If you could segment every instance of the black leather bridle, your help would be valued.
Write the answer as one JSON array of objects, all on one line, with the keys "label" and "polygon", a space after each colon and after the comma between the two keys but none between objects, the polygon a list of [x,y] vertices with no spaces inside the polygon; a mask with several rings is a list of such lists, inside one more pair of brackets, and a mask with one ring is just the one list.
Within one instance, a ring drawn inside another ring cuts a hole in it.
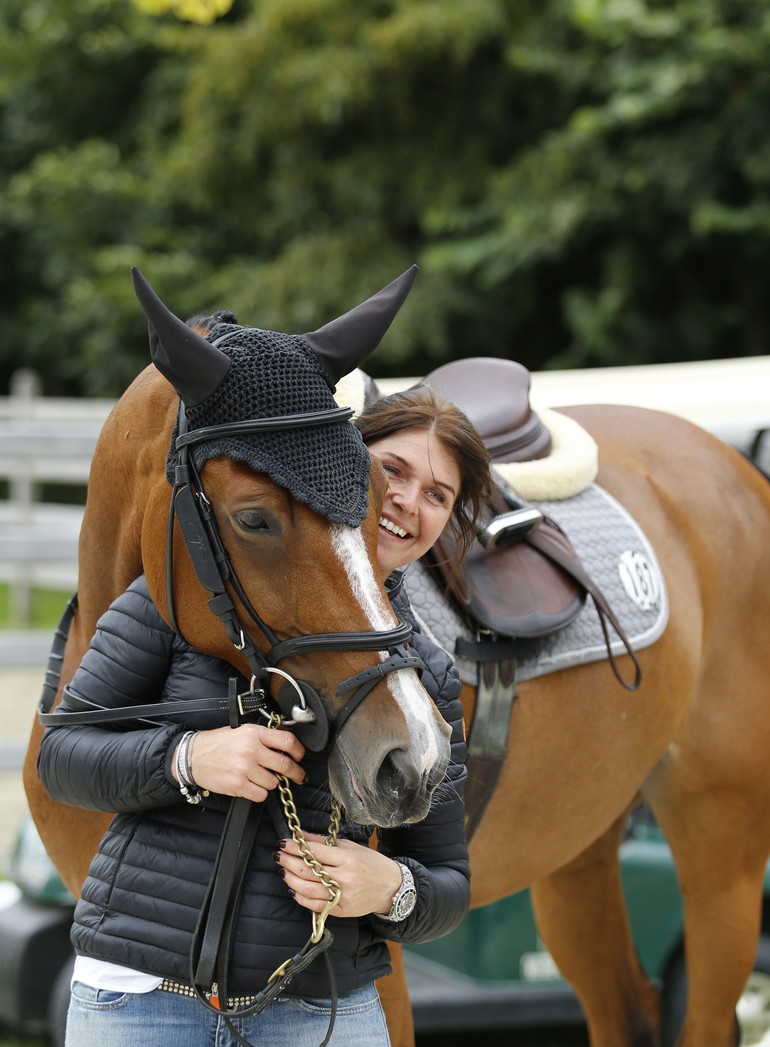
[{"label": "black leather bridle", "polygon": [[[221,621],[231,642],[243,657],[252,672],[252,695],[257,687],[266,692],[270,673],[285,678],[278,692],[278,705],[305,746],[317,752],[327,744],[332,724],[337,734],[368,694],[389,673],[407,668],[425,668],[420,656],[406,647],[412,630],[409,624],[401,622],[391,630],[310,634],[280,641],[256,610],[233,567],[219,535],[214,514],[189,448],[212,439],[348,421],[354,412],[348,407],[223,424],[187,431],[184,404],[180,404],[175,445],[179,458],[175,469],[173,491],[168,517],[166,568],[166,596],[170,626],[182,637],[177,618],[173,587],[173,527],[175,517],[200,584],[211,594],[207,605]],[[345,704],[330,717],[315,689],[306,681],[296,679],[277,667],[279,662],[289,657],[319,651],[343,651],[348,650],[388,651],[388,658],[338,684],[336,698],[352,692]],[[240,603],[271,646],[267,652],[260,651],[242,626],[226,584],[228,580]]]},{"label": "black leather bridle", "polygon": [[[180,402],[176,448],[179,456],[168,514],[166,563],[166,597],[170,626],[184,640],[177,618],[173,584],[173,535],[175,518],[200,584],[210,593],[208,608],[220,619],[231,642],[242,655],[252,674],[250,691],[240,695],[232,686],[227,699],[194,699],[181,703],[103,708],[92,705],[65,688],[65,702],[71,712],[67,724],[103,723],[156,717],[167,711],[194,713],[228,709],[233,728],[244,715],[266,711],[271,701],[267,694],[270,674],[278,675],[285,681],[278,690],[277,703],[284,720],[308,749],[319,752],[328,744],[332,726],[337,735],[372,689],[388,674],[406,668],[425,669],[421,657],[407,646],[413,628],[403,621],[390,630],[309,634],[280,641],[255,608],[232,565],[220,537],[215,517],[189,450],[194,444],[217,438],[345,421],[354,414],[348,407],[211,426],[187,432],[184,405]],[[351,694],[342,707],[330,715],[312,685],[278,668],[280,660],[310,652],[347,651],[388,651],[388,657],[338,684],[335,697]],[[270,646],[266,653],[259,650],[242,625],[227,587],[227,581]],[[45,710],[39,717],[44,726],[62,726],[61,718]]]}]

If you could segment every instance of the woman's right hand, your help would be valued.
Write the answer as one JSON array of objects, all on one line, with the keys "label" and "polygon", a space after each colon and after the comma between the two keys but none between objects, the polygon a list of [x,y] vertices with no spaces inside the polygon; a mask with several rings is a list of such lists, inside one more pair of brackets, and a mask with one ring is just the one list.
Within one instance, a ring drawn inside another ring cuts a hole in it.
[{"label": "woman's right hand", "polygon": [[[190,757],[190,771],[197,788],[226,795],[243,797],[258,802],[264,801],[270,790],[276,788],[278,782],[277,775],[282,775],[299,785],[304,781],[305,773],[300,764],[305,752],[304,747],[290,731],[248,723],[234,729],[225,727],[197,732],[192,742]],[[175,775],[175,759],[171,764]]]}]

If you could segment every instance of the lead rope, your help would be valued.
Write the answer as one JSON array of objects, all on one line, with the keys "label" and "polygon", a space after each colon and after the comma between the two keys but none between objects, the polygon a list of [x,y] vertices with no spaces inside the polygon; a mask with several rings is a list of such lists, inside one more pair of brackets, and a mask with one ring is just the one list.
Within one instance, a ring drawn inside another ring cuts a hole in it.
[{"label": "lead rope", "polygon": [[[314,944],[320,943],[324,935],[326,919],[331,911],[340,901],[342,892],[338,883],[329,875],[313,853],[304,835],[289,780],[285,776],[277,775],[280,800],[295,845],[305,864],[329,892],[329,899],[320,913],[312,912],[313,930],[310,941]],[[329,978],[331,1005],[327,1032],[319,1047],[327,1047],[331,1038],[337,1014],[337,996],[335,974],[326,948],[323,953]],[[325,845],[336,846],[341,823],[342,809],[338,801],[333,800]],[[241,1035],[229,1016],[222,1014],[227,1027],[241,1047],[255,1047]],[[285,976],[292,961],[290,957],[269,976],[268,984]],[[269,715],[267,727],[278,729],[285,719],[281,714],[273,712]]]},{"label": "lead rope", "polygon": [[[278,774],[278,789],[285,816],[291,832],[293,840],[305,864],[329,892],[329,899],[320,913],[313,912],[313,933],[310,940],[317,943],[322,937],[327,917],[333,908],[339,903],[341,896],[341,887],[328,873],[312,852],[304,836],[288,778]],[[333,800],[329,827],[325,842],[329,846],[336,846],[341,822],[341,807],[337,800]],[[277,713],[271,713],[267,727],[278,728],[284,720],[283,716]]]}]

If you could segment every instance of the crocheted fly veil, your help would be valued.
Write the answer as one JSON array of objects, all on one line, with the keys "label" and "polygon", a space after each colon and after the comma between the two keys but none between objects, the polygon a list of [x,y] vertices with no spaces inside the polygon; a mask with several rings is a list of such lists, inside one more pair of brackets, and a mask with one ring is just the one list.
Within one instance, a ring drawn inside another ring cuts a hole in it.
[{"label": "crocheted fly veil", "polygon": [[[136,268],[133,272],[136,294],[148,320],[153,363],[174,386],[184,404],[188,431],[234,422],[336,409],[333,393],[337,381],[360,365],[378,345],[411,288],[418,267],[413,266],[381,291],[347,313],[314,332],[299,336],[224,323],[218,324],[203,338],[167,309]],[[195,446],[193,456],[199,470],[208,459],[221,455],[245,462],[255,470],[266,474],[294,497],[333,522],[357,527],[367,515],[369,456],[355,427],[345,419],[327,424],[233,436],[215,436]],[[176,458],[174,434],[166,472],[172,482]]]}]

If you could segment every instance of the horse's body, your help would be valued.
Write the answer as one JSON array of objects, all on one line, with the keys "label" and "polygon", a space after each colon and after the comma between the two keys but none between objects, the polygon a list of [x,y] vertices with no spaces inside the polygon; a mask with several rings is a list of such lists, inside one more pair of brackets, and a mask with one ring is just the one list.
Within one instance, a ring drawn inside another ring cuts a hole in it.
[{"label": "horse's body", "polygon": [[681,1047],[726,1047],[733,1044],[734,1007],[753,964],[759,925],[764,867],[770,850],[770,779],[766,771],[770,740],[770,648],[764,636],[770,613],[770,484],[733,450],[692,426],[668,416],[635,409],[602,406],[567,410],[594,436],[600,448],[598,481],[640,521],[657,554],[669,589],[670,619],[662,639],[639,654],[644,676],[638,693],[620,688],[605,663],[595,663],[519,684],[508,755],[499,785],[472,845],[474,904],[484,904],[531,884],[539,928],[561,970],[582,998],[594,1047],[654,1047],[657,1022],[657,997],[638,966],[628,932],[619,881],[617,853],[628,808],[639,795],[648,802],[671,844],[684,897],[690,1001]]},{"label": "horse's body", "polygon": [[[606,663],[598,662],[520,683],[502,777],[471,845],[474,905],[486,904],[531,884],[540,929],[559,967],[581,996],[594,1047],[654,1047],[658,1042],[657,996],[637,963],[628,932],[619,881],[617,851],[627,810],[640,795],[649,803],[671,844],[684,894],[691,1001],[680,1047],[733,1047],[733,1009],[752,965],[758,930],[763,872],[770,847],[770,649],[763,630],[770,617],[770,486],[756,470],[720,441],[672,416],[630,408],[605,406],[564,409],[591,433],[599,446],[599,482],[639,521],[658,556],[669,589],[670,619],[662,638],[639,655],[645,677],[635,694],[621,688]],[[128,401],[108,422],[94,462],[80,552],[80,606],[66,651],[63,679],[72,676],[101,612],[144,566],[163,608],[162,561],[167,499],[152,475],[165,448],[144,449],[137,439],[141,424]],[[57,806],[42,792],[34,768],[40,729],[34,728],[25,774],[31,808],[50,854],[66,882],[77,891],[104,824],[102,817]],[[396,979],[383,985],[395,1045],[410,1041],[405,1014]],[[196,645],[212,650],[212,626],[193,617],[183,624]],[[150,374],[137,381],[151,384],[155,415],[172,410]],[[474,694],[467,688],[467,716],[470,721]]]}]

